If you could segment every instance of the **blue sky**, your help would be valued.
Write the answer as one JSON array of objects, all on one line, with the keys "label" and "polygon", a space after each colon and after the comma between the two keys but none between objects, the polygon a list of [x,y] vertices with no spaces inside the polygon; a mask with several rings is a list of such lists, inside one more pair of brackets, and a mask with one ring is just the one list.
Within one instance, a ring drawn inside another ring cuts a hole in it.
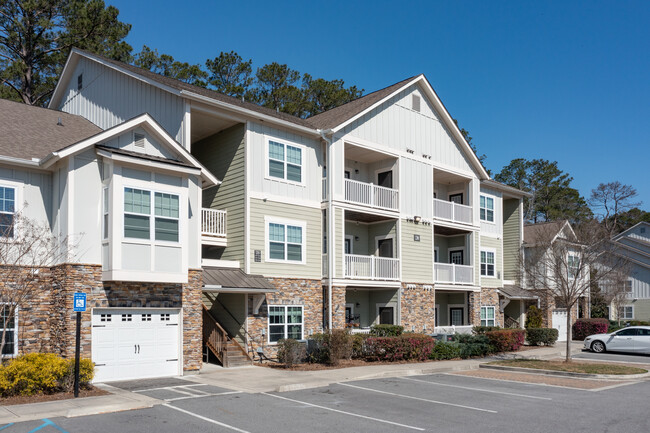
[{"label": "blue sky", "polygon": [[449,110],[470,133],[480,152],[488,155],[486,166],[496,173],[512,159],[518,157],[557,160],[560,168],[574,176],[574,185],[586,198],[599,183],[617,180],[637,187],[644,209],[650,210],[650,139],[647,132],[650,117],[650,1],[422,1],[247,1],[105,0],[119,9],[121,20],[134,26],[127,40],[137,52],[144,44],[182,60],[199,64],[223,51],[235,51],[258,67],[274,60],[316,77],[342,80],[371,92],[421,72],[426,75]]}]

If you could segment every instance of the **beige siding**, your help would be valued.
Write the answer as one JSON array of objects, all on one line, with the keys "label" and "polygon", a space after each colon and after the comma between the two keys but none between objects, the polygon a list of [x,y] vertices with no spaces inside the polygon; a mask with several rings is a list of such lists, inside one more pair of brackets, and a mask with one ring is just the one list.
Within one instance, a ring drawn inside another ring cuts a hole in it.
[{"label": "beige siding", "polygon": [[344,237],[345,229],[344,231],[343,209],[339,208],[335,208],[335,222],[334,220],[335,227],[334,231],[335,235],[335,266],[336,274],[335,272],[335,277],[342,277],[343,273],[343,265],[344,243]]},{"label": "beige siding", "polygon": [[220,259],[227,260],[239,260],[243,268],[245,244],[245,163],[244,152],[245,126],[241,124],[232,127],[194,144],[193,153],[202,164],[222,182],[220,186],[207,189],[203,194],[203,207],[227,210],[227,240],[228,244]]},{"label": "beige siding", "polygon": [[[495,278],[487,277],[481,277],[481,287],[487,287],[491,288],[498,287],[502,287],[502,279],[497,277],[501,274],[502,266],[502,249],[501,240],[494,238],[481,236],[480,241],[480,248],[483,249],[488,248],[495,249]],[[477,262],[477,267],[480,274],[480,251]]]},{"label": "beige siding", "polygon": [[[401,259],[402,267],[402,280],[406,282],[414,282],[431,284],[433,281],[433,269],[432,228],[430,226],[408,222],[403,220],[401,227],[402,237],[402,255]],[[414,241],[414,235],[420,235],[420,242]]]},{"label": "beige siding", "polygon": [[503,208],[504,216],[503,239],[504,280],[516,280],[518,272],[519,254],[521,242],[521,219],[519,201],[518,199],[506,199]]},{"label": "beige siding", "polygon": [[[264,202],[258,199],[250,199],[250,255],[251,259],[250,266],[250,272],[254,274],[261,274],[271,277],[296,278],[306,278],[321,279],[321,269],[321,232],[322,225],[320,209],[269,201]],[[306,223],[305,246],[303,250],[305,257],[305,264],[266,262],[267,246],[265,240],[266,229],[265,224],[265,217],[273,217],[281,219],[287,219]],[[261,250],[261,262],[254,262],[255,250]]]},{"label": "beige siding", "polygon": [[634,320],[650,321],[650,299],[639,299],[639,300],[625,304],[628,305],[634,305]]}]

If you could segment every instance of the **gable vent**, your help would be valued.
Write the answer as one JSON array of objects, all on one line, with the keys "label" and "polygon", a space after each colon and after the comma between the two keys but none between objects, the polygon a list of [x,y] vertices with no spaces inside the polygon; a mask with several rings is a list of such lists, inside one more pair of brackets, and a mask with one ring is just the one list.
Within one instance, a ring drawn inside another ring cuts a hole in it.
[{"label": "gable vent", "polygon": [[137,148],[144,149],[145,147],[145,137],[143,134],[135,133],[134,134],[134,146]]},{"label": "gable vent", "polygon": [[420,105],[421,101],[420,97],[416,95],[412,95],[412,109],[415,111],[420,112]]}]

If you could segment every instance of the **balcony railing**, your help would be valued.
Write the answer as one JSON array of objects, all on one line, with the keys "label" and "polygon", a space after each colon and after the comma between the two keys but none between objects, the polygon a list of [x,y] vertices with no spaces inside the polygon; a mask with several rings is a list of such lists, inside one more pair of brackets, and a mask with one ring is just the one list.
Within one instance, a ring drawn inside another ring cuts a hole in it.
[{"label": "balcony railing", "polygon": [[399,259],[372,256],[345,254],[345,278],[372,280],[399,280]]},{"label": "balcony railing", "polygon": [[434,328],[434,333],[439,334],[471,334],[473,329],[473,325],[469,325],[457,326],[452,325],[448,326],[438,326]]},{"label": "balcony railing", "polygon": [[393,210],[397,210],[399,206],[399,201],[398,190],[379,186],[369,183],[362,182],[350,179],[345,179],[345,200],[352,203],[384,209]]},{"label": "balcony railing", "polygon": [[454,202],[437,199],[434,198],[434,217],[455,222],[466,224],[472,224],[473,220],[473,212],[471,206],[462,205]]},{"label": "balcony railing", "polygon": [[440,283],[463,284],[473,284],[474,280],[474,266],[441,263],[435,263],[434,266],[435,282]]},{"label": "balcony railing", "polygon": [[202,211],[202,235],[216,237],[226,237],[226,211],[213,209],[203,208]]}]

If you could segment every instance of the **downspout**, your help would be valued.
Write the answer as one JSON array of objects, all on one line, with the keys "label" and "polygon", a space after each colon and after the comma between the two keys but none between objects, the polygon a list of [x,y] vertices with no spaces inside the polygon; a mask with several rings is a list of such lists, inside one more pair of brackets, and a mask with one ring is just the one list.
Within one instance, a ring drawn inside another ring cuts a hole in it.
[{"label": "downspout", "polygon": [[318,132],[326,144],[326,186],[327,208],[327,244],[328,276],[328,321],[327,326],[330,331],[332,330],[332,325],[333,313],[332,309],[333,299],[333,279],[335,270],[334,265],[334,221],[332,197],[333,182],[332,169],[332,159],[331,154],[332,140],[327,138],[327,133],[331,133],[331,129],[325,130],[317,129]]}]

